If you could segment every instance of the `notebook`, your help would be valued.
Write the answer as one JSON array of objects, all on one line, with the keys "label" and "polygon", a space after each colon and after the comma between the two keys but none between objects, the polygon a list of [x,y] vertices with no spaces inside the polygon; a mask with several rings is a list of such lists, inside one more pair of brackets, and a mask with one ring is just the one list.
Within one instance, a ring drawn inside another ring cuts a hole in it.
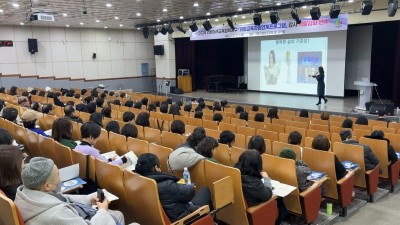
[{"label": "notebook", "polygon": [[312,171],[310,175],[306,178],[309,180],[319,180],[326,176],[327,175],[323,172]]},{"label": "notebook", "polygon": [[348,170],[353,170],[359,167],[359,164],[354,163],[350,161],[346,160],[347,161],[343,161],[342,163],[344,167]]}]

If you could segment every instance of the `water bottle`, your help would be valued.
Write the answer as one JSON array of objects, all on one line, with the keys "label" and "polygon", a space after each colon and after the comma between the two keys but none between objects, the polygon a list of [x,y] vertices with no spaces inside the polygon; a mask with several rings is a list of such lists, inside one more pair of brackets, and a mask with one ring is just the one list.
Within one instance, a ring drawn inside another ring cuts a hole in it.
[{"label": "water bottle", "polygon": [[191,183],[190,172],[189,172],[187,167],[184,168],[183,177],[185,184],[190,185]]}]

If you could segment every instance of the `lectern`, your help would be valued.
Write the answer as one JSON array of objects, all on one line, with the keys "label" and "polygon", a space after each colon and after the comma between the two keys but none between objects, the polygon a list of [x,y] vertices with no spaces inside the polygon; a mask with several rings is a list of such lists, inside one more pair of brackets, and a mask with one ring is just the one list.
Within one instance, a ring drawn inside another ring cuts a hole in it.
[{"label": "lectern", "polygon": [[370,81],[356,81],[355,80],[354,85],[358,87],[359,93],[359,99],[358,106],[354,107],[357,109],[362,110],[366,110],[366,108],[365,103],[370,102],[372,99],[372,88],[375,86],[377,86],[377,84],[369,82]]},{"label": "lectern", "polygon": [[192,92],[192,79],[190,75],[190,73],[188,69],[179,69],[178,72],[178,88],[181,88],[185,93]]}]

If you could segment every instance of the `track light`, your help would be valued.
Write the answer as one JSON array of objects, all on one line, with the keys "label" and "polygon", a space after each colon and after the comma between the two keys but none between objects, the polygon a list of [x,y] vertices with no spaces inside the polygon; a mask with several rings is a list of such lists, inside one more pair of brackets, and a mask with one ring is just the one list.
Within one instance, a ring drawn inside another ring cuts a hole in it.
[{"label": "track light", "polygon": [[202,25],[203,25],[203,26],[206,31],[210,31],[208,30],[212,29],[212,26],[209,20],[205,20]]},{"label": "track light", "polygon": [[331,5],[329,13],[329,15],[331,19],[335,19],[338,18],[338,17],[340,13],[340,9],[341,11],[340,5],[336,4],[332,4],[334,5]]},{"label": "track light", "polygon": [[319,20],[320,16],[321,16],[321,12],[319,7],[315,6],[310,9],[310,13],[312,20]]},{"label": "track light", "polygon": [[261,14],[257,13],[256,12],[253,16],[253,19],[254,25],[259,25],[257,26],[261,25],[262,21],[262,19]]},{"label": "track light", "polygon": [[280,20],[279,15],[277,11],[274,11],[270,13],[270,19],[272,24],[277,24],[279,21]]},{"label": "track light", "polygon": [[183,30],[182,23],[179,24],[175,27],[184,34],[186,33],[186,31],[184,28]]},{"label": "track light", "polygon": [[189,26],[189,27],[192,32],[196,32],[198,29],[196,22],[197,21],[192,21]]},{"label": "track light", "polygon": [[394,17],[397,11],[398,5],[398,0],[389,0],[388,3],[388,16],[390,17]]},{"label": "track light", "polygon": [[165,26],[166,25],[162,25],[162,29],[161,27],[160,32],[164,35],[166,35],[168,31],[167,30]]},{"label": "track light", "polygon": [[373,7],[373,3],[372,0],[363,0],[361,4],[361,14],[364,15],[368,15],[370,14]]},{"label": "track light", "polygon": [[293,18],[294,21],[295,19],[296,25],[297,25],[301,23],[301,20],[300,20],[296,9],[294,8],[292,8],[291,13],[290,13],[292,18]]},{"label": "track light", "polygon": [[157,35],[159,32],[156,26],[154,26],[151,28],[151,32],[155,35]]},{"label": "track light", "polygon": [[169,23],[167,28],[167,32],[170,34],[172,34],[174,31],[171,24]]},{"label": "track light", "polygon": [[146,26],[145,26],[142,31],[143,33],[144,38],[147,39],[149,35],[149,28]]},{"label": "track light", "polygon": [[227,18],[227,22],[230,28],[234,31],[235,29],[233,22],[231,18]]}]

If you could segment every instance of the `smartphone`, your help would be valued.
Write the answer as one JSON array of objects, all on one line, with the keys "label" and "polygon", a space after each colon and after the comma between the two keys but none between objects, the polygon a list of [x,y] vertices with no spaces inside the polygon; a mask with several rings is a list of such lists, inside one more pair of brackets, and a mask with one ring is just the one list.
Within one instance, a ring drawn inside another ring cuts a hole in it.
[{"label": "smartphone", "polygon": [[97,189],[97,197],[101,203],[104,201],[105,197],[104,193],[102,189]]}]

